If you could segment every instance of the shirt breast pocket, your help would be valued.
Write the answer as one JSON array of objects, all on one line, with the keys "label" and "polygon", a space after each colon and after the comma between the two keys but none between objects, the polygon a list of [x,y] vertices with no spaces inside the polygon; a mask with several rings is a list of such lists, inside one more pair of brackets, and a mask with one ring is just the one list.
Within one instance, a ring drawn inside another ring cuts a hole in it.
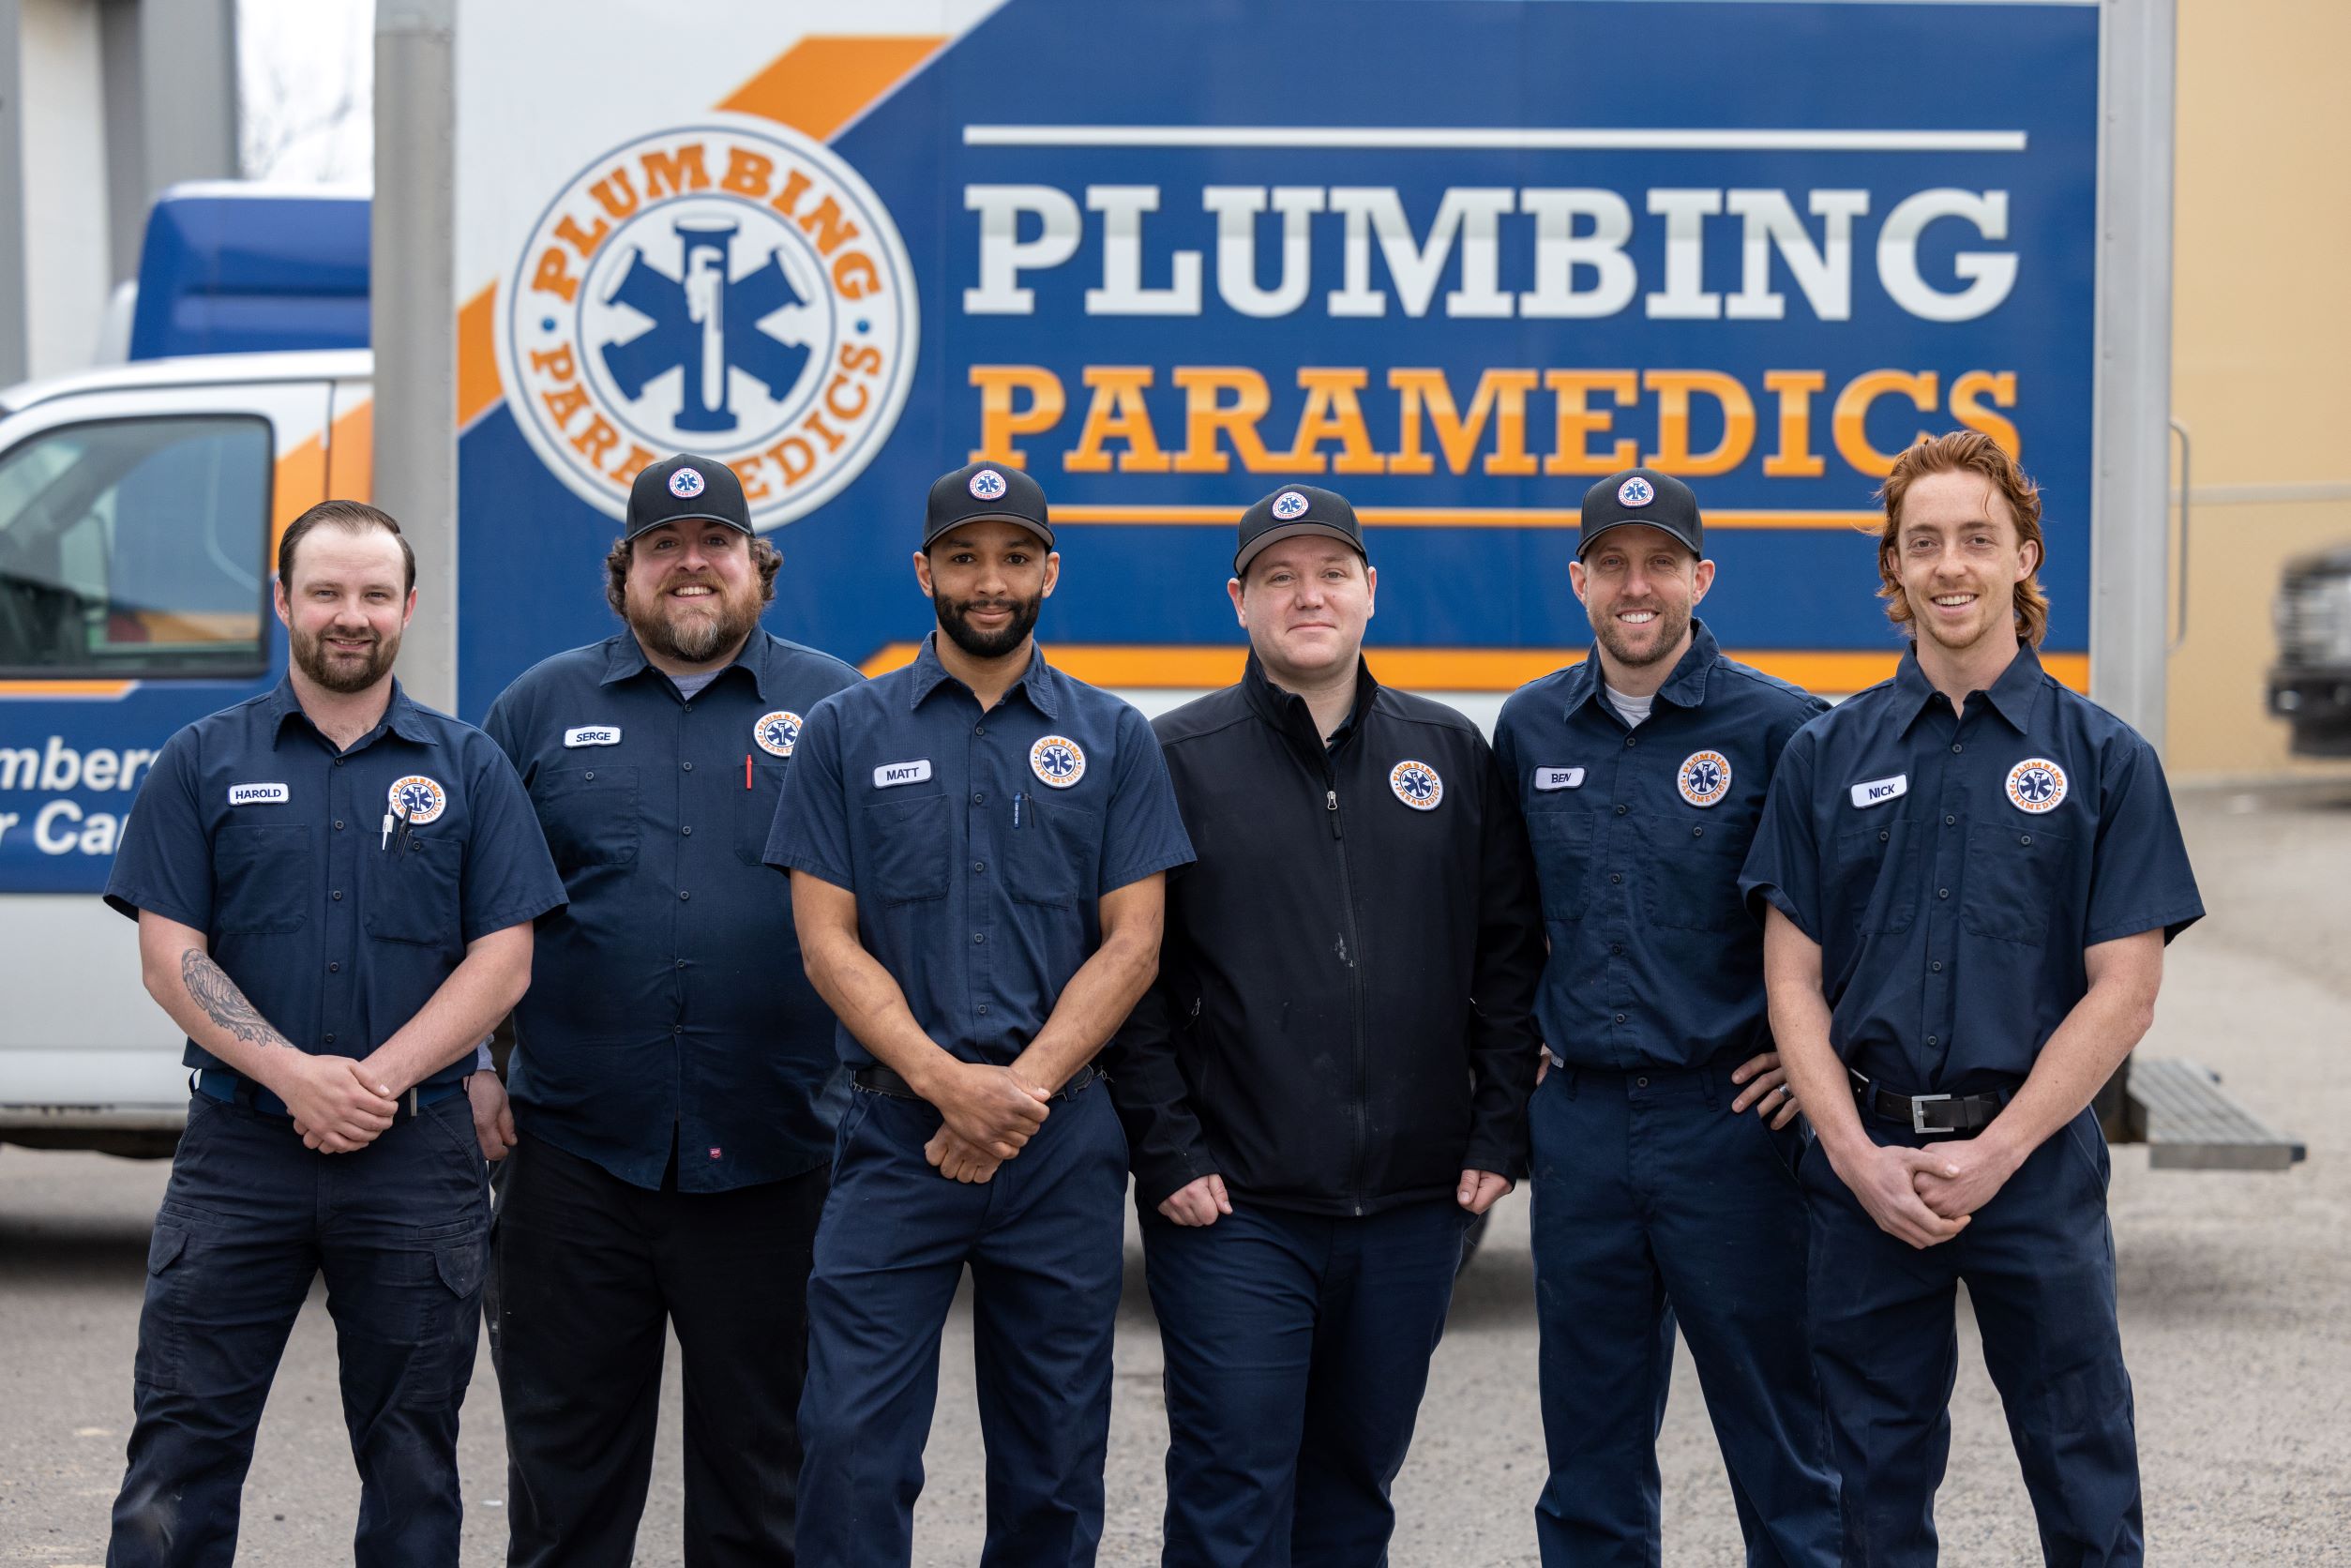
[{"label": "shirt breast pocket", "polygon": [[1914,922],[1918,903],[1911,823],[1898,820],[1839,834],[1833,884],[1830,891],[1829,912],[1847,928],[1864,935],[1897,934],[1906,931]]},{"label": "shirt breast pocket", "polygon": [[423,830],[414,830],[404,843],[397,829],[388,848],[372,851],[362,845],[362,864],[367,867],[364,926],[369,937],[384,941],[439,946],[462,946],[463,937],[460,890],[464,844],[453,838],[419,837]]},{"label": "shirt breast pocket", "polygon": [[1963,927],[1976,936],[2039,947],[2045,939],[2063,866],[2069,858],[2071,839],[2038,826],[2028,827],[1997,822],[1976,822],[1969,825],[1962,912]]},{"label": "shirt breast pocket", "polygon": [[639,769],[626,766],[601,766],[594,768],[549,771],[536,776],[532,786],[533,802],[559,874],[567,879],[578,870],[632,863],[638,854],[640,837]]},{"label": "shirt breast pocket", "polygon": [[734,848],[738,859],[746,866],[759,867],[764,866],[764,852],[774,826],[774,820],[788,762],[780,761],[774,764],[753,768],[751,788],[733,792],[736,797],[736,825]]},{"label": "shirt breast pocket", "polygon": [[1093,894],[1099,879],[1101,820],[1096,811],[1061,801],[1030,798],[1022,805],[1020,825],[1004,833],[1008,890],[1016,900],[1047,907],[1069,908]]},{"label": "shirt breast pocket", "polygon": [[1668,819],[1656,822],[1649,836],[1651,865],[1645,882],[1649,916],[1654,925],[1669,928],[1720,933],[1749,925],[1737,883],[1752,838],[1753,827],[1736,822],[1687,823]]},{"label": "shirt breast pocket", "polygon": [[1592,822],[1589,812],[1575,809],[1530,810],[1526,819],[1537,870],[1543,915],[1546,921],[1579,922],[1587,907],[1591,868]]},{"label": "shirt breast pocket", "polygon": [[887,798],[865,806],[858,852],[871,858],[873,886],[884,904],[902,904],[945,897],[948,890],[950,860],[955,852],[947,798],[942,794],[907,798]]},{"label": "shirt breast pocket", "polygon": [[308,904],[316,883],[309,825],[225,826],[217,833],[212,850],[217,895],[216,927],[222,935],[286,934],[301,930],[306,921]]}]

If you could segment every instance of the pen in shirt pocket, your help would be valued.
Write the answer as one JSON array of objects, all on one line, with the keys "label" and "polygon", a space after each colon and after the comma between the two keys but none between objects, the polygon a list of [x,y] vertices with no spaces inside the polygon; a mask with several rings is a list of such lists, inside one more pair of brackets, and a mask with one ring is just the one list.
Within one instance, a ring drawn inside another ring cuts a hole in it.
[{"label": "pen in shirt pocket", "polygon": [[1026,798],[1024,792],[1016,792],[1013,798],[1012,827],[1017,830],[1022,826]]}]

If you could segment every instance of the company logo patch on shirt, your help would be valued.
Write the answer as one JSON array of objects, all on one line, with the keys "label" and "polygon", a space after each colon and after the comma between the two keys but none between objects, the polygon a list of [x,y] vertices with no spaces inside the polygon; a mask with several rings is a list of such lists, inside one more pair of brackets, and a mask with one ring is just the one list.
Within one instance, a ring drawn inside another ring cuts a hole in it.
[{"label": "company logo patch on shirt", "polygon": [[1427,763],[1415,760],[1398,761],[1392,769],[1389,780],[1392,791],[1399,800],[1411,808],[1422,811],[1433,810],[1440,804],[1444,789],[1440,776]]},{"label": "company logo patch on shirt", "polygon": [[761,748],[772,755],[788,758],[792,754],[803,727],[802,716],[788,710],[777,710],[763,715],[753,725],[753,738]]},{"label": "company logo patch on shirt", "polygon": [[1732,765],[1722,753],[1711,750],[1700,750],[1684,759],[1677,773],[1677,789],[1686,803],[1697,807],[1712,807],[1726,798],[1733,776]]},{"label": "company logo patch on shirt", "polygon": [[2032,758],[2016,763],[2007,776],[2006,790],[2010,800],[2019,810],[2037,815],[2051,811],[2061,804],[2067,793],[2068,782],[2063,770],[2051,760]]},{"label": "company logo patch on shirt", "polygon": [[562,742],[566,748],[614,746],[620,744],[623,732],[618,726],[587,726],[566,730]]},{"label": "company logo patch on shirt", "polygon": [[1864,808],[1883,804],[1907,793],[1907,775],[1902,774],[1879,779],[1856,783],[1850,787],[1850,797],[1854,807]]},{"label": "company logo patch on shirt", "polygon": [[407,776],[394,781],[387,793],[389,810],[396,817],[404,818],[411,826],[426,825],[437,820],[445,811],[447,802],[445,792],[441,783],[426,776]]},{"label": "company logo patch on shirt", "polygon": [[1073,741],[1060,735],[1047,735],[1039,739],[1032,747],[1030,757],[1032,771],[1040,781],[1052,788],[1066,789],[1078,784],[1086,770],[1086,760],[1081,748]]},{"label": "company logo patch on shirt", "polygon": [[288,803],[291,797],[290,786],[282,782],[248,782],[229,785],[227,794],[230,807]]},{"label": "company logo patch on shirt", "polygon": [[927,759],[879,765],[873,771],[873,785],[878,789],[927,781],[931,776],[931,762]]},{"label": "company logo patch on shirt", "polygon": [[1533,770],[1532,786],[1538,792],[1548,792],[1581,788],[1587,771],[1581,767],[1538,766]]}]

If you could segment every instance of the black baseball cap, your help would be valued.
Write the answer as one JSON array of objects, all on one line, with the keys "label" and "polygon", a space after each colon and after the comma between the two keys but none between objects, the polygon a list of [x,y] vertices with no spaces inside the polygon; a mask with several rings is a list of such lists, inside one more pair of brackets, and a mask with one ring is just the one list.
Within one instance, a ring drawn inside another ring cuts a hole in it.
[{"label": "black baseball cap", "polygon": [[1310,486],[1293,484],[1263,497],[1244,513],[1239,524],[1233,573],[1236,578],[1244,578],[1249,562],[1265,548],[1287,538],[1313,535],[1340,539],[1367,559],[1360,524],[1349,500],[1334,491]]},{"label": "black baseball cap", "polygon": [[686,520],[709,520],[723,523],[748,535],[754,533],[741,482],[731,467],[717,459],[681,453],[642,469],[634,480],[625,517],[625,538],[633,539],[650,529]]},{"label": "black baseball cap", "polygon": [[1704,555],[1702,520],[1695,494],[1683,482],[1654,469],[1640,467],[1620,472],[1595,483],[1583,495],[1577,557],[1580,561],[1599,535],[1624,524],[1644,524],[1673,535],[1699,557]]},{"label": "black baseball cap", "polygon": [[1036,535],[1049,550],[1055,547],[1045,493],[1035,480],[1017,467],[994,461],[973,462],[942,476],[929,488],[922,541],[925,550],[942,534],[955,527],[973,521],[999,520],[1012,522]]}]

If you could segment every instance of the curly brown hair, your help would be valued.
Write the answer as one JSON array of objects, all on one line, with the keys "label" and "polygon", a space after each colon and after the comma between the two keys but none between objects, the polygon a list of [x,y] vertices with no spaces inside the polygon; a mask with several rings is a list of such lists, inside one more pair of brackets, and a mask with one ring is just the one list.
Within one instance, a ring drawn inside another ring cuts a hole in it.
[{"label": "curly brown hair", "polygon": [[2042,502],[2037,485],[1991,437],[1970,429],[1934,437],[1922,437],[1900,455],[1877,493],[1886,514],[1879,535],[1877,559],[1889,620],[1905,628],[1913,617],[1903,589],[1898,562],[1899,514],[1904,496],[1918,479],[1937,473],[1975,473],[1984,477],[2007,504],[2020,544],[2032,543],[2037,551],[2034,570],[2015,584],[2012,608],[2022,642],[2038,649],[2046,634],[2049,602],[2037,579],[2047,551],[2042,522]]},{"label": "curly brown hair", "polygon": [[[615,614],[625,620],[625,591],[627,575],[633,559],[633,541],[625,537],[615,540],[606,559],[607,578],[606,589],[608,603]],[[750,542],[751,560],[760,576],[762,606],[772,605],[775,597],[775,582],[782,559],[777,549],[762,537],[754,536]]]}]

